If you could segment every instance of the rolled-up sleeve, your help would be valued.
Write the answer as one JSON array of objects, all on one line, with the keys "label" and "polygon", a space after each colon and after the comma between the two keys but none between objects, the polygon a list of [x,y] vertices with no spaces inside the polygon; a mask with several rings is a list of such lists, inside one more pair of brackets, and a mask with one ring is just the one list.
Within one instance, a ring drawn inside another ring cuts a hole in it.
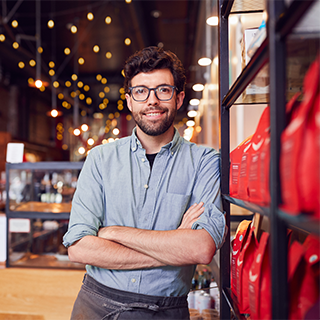
[{"label": "rolled-up sleeve", "polygon": [[193,222],[192,229],[205,229],[210,234],[214,241],[217,249],[220,249],[223,244],[225,231],[226,223],[222,208],[222,204],[220,186],[220,156],[214,149],[210,150],[206,149],[199,163],[197,178],[195,183],[193,195],[191,200],[191,204],[195,203],[204,202],[205,211],[196,222]]},{"label": "rolled-up sleeve", "polygon": [[99,148],[96,148],[91,151],[86,160],[79,176],[75,193],[73,198],[68,230],[63,238],[63,245],[67,247],[71,246],[73,243],[87,235],[96,235],[100,227],[103,223],[105,206],[104,205],[103,187],[102,178],[100,170],[101,166],[100,165]]}]

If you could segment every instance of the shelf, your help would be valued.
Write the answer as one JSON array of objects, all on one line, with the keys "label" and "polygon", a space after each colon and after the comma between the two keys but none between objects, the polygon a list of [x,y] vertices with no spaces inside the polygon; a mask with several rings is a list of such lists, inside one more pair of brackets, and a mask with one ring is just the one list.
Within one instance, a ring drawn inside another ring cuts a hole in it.
[{"label": "shelf", "polygon": [[283,15],[281,15],[276,24],[276,32],[280,34],[281,38],[283,38],[290,34],[295,26],[297,25],[300,20],[315,1],[314,0],[302,1],[294,0],[290,5]]},{"label": "shelf", "polygon": [[257,213],[267,216],[271,215],[270,214],[270,210],[268,207],[264,207],[257,204],[252,203],[248,201],[246,201],[231,197],[228,195],[222,195],[223,198],[233,204],[241,207],[250,211],[255,212],[253,213]]},{"label": "shelf", "polygon": [[247,86],[251,83],[254,78],[262,68],[268,61],[268,38],[266,38],[261,45],[257,50],[249,62],[243,70],[225,96],[222,102],[223,107],[227,109],[231,107],[243,92]]},{"label": "shelf", "polygon": [[45,162],[38,162],[32,163],[28,162],[18,163],[6,163],[6,167],[11,170],[11,169],[28,170],[46,170],[50,171],[61,170],[78,170],[82,169],[83,163],[84,162],[77,162],[59,161],[53,162],[47,161],[43,161]]},{"label": "shelf", "polygon": [[70,212],[62,212],[58,213],[50,212],[44,212],[46,213],[40,212],[24,211],[22,212],[11,212],[6,215],[8,219],[21,218],[30,219],[34,219],[53,220],[68,220],[70,216]]},{"label": "shelf", "polygon": [[250,13],[262,12],[265,8],[265,1],[263,0],[224,0],[222,8],[221,13],[224,18],[228,17],[230,13],[231,14]]},{"label": "shelf", "polygon": [[285,211],[279,209],[278,211],[278,215],[281,219],[287,223],[289,228],[291,229],[292,228],[297,230],[315,234],[320,235],[320,221],[307,216],[307,214],[301,214],[297,216],[294,216],[285,212]]},{"label": "shelf", "polygon": [[222,293],[230,308],[235,318],[239,320],[245,320],[246,318],[244,315],[240,314],[240,313],[237,307],[232,298],[232,294],[230,288],[224,288],[226,289],[222,289]]}]

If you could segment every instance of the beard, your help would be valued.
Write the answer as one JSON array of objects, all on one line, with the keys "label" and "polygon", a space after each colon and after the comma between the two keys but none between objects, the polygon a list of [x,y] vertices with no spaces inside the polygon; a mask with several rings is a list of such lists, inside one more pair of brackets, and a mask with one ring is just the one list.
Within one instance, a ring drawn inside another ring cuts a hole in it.
[{"label": "beard", "polygon": [[177,112],[177,108],[174,109],[174,111],[170,112],[169,109],[162,107],[159,107],[155,108],[150,108],[144,111],[144,112],[149,111],[155,110],[165,112],[166,116],[164,119],[160,120],[147,120],[143,119],[143,112],[135,112],[133,110],[132,115],[134,120],[137,126],[146,134],[152,136],[157,136],[162,134],[166,132],[172,125],[174,121]]}]

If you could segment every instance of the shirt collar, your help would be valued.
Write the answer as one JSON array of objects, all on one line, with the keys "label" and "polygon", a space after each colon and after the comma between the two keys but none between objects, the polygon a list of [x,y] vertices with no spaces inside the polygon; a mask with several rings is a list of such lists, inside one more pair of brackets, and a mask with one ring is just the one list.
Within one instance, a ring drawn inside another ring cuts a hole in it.
[{"label": "shirt collar", "polygon": [[[172,141],[162,147],[162,149],[166,149],[170,151],[171,155],[174,155],[175,151],[176,152],[182,141],[181,137],[177,129],[175,127],[174,130],[174,135]],[[143,148],[141,143],[136,135],[136,127],[135,127],[132,132],[131,139],[131,149],[134,153],[138,148]]]}]

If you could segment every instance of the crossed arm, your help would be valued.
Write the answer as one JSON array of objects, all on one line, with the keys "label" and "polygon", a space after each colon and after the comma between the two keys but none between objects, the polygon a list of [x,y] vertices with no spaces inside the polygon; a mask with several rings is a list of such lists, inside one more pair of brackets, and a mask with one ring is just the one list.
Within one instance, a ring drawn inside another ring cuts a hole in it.
[{"label": "crossed arm", "polygon": [[214,254],[216,249],[214,241],[206,230],[192,230],[191,225],[197,220],[204,210],[202,203],[192,205],[184,215],[182,222],[178,229],[174,230],[164,231],[146,230],[128,227],[115,226],[105,227],[100,229],[98,236],[86,236],[81,239],[68,248],[68,253],[71,261],[93,265],[104,268],[113,269],[133,269],[157,267],[168,265],[178,266],[192,264],[205,264],[210,263]]}]

